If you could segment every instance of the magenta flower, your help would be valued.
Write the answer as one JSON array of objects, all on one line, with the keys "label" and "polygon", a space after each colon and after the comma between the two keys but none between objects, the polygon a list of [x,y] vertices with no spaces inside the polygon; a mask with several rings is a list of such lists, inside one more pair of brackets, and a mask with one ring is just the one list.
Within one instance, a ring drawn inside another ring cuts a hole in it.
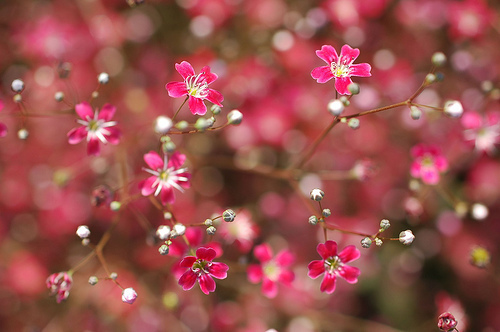
[{"label": "magenta flower", "polygon": [[360,270],[358,268],[349,266],[345,264],[354,260],[360,257],[360,251],[353,245],[346,246],[337,256],[337,243],[334,241],[326,241],[323,245],[323,243],[318,244],[317,251],[323,259],[310,262],[308,266],[309,271],[308,276],[315,279],[322,274],[326,273],[321,283],[320,290],[329,294],[334,292],[336,285],[336,275],[340,276],[346,280],[349,283],[353,284],[357,282],[357,279],[360,274]]},{"label": "magenta flower", "polygon": [[46,281],[46,284],[50,291],[51,296],[55,295],[57,303],[59,303],[68,298],[70,290],[72,286],[73,281],[71,275],[67,272],[58,272],[60,273],[55,273],[49,276]]},{"label": "magenta flower", "polygon": [[144,160],[151,169],[145,168],[142,169],[153,175],[139,183],[139,187],[143,196],[147,196],[153,194],[156,196],[160,194],[160,197],[163,205],[172,204],[175,200],[173,188],[175,188],[182,192],[183,192],[183,188],[189,188],[190,185],[189,180],[191,175],[186,172],[188,168],[179,168],[185,162],[186,156],[177,152],[173,153],[167,163],[168,158],[165,154],[163,160],[155,151],[151,151],[144,155]]},{"label": "magenta flower", "polygon": [[275,298],[278,292],[278,282],[289,284],[294,280],[294,273],[288,269],[294,260],[293,254],[287,250],[282,251],[273,258],[272,250],[268,244],[262,244],[255,247],[254,252],[255,257],[262,263],[260,264],[253,264],[248,267],[247,272],[249,281],[256,284],[262,280],[262,293],[269,298]]},{"label": "magenta flower", "polygon": [[189,62],[183,61],[179,64],[175,64],[175,67],[184,80],[183,82],[171,82],[166,84],[166,88],[170,97],[177,97],[188,96],[188,104],[192,114],[204,115],[207,110],[206,106],[203,101],[206,99],[215,104],[222,107],[223,97],[221,93],[207,87],[219,77],[215,74],[210,72],[210,67],[206,66],[202,68],[201,73],[196,75],[192,66]]},{"label": "magenta flower", "polygon": [[371,67],[368,63],[353,64],[360,52],[359,49],[353,49],[347,44],[342,47],[340,57],[337,54],[336,50],[331,45],[323,45],[321,49],[316,51],[317,56],[326,62],[329,65],[318,67],[312,70],[311,75],[319,83],[323,83],[327,82],[333,78],[335,78],[335,87],[338,92],[343,95],[347,95],[351,94],[348,88],[349,84],[353,83],[350,76],[371,77]]},{"label": "magenta flower", "polygon": [[448,163],[444,156],[441,153],[438,147],[434,146],[427,146],[423,144],[418,144],[411,149],[411,154],[414,159],[413,163],[411,164],[410,173],[414,178],[420,178],[424,183],[433,185],[438,183],[440,178],[440,174],[448,169]]},{"label": "magenta flower", "polygon": [[88,102],[83,102],[75,105],[75,111],[81,117],[76,121],[83,126],[77,128],[73,128],[67,135],[69,139],[69,144],[76,144],[80,142],[85,138],[87,139],[87,154],[97,156],[100,154],[99,140],[104,144],[109,143],[118,145],[121,133],[117,128],[112,128],[118,123],[115,121],[110,121],[116,111],[116,107],[110,104],[105,104],[100,111],[96,109],[94,113],[91,106]]},{"label": "magenta flower", "polygon": [[490,154],[495,151],[495,145],[500,142],[500,112],[488,112],[482,117],[478,112],[466,112],[461,119],[462,124],[466,129],[464,132],[464,139],[468,141],[473,141],[474,145],[477,150],[486,152]]},{"label": "magenta flower", "polygon": [[182,259],[180,263],[180,267],[189,268],[180,278],[178,282],[184,290],[190,290],[194,285],[197,280],[203,293],[208,294],[215,291],[216,285],[213,278],[224,279],[227,277],[227,272],[229,268],[226,264],[212,261],[216,256],[216,251],[211,248],[202,247],[196,250],[196,257],[192,256],[188,256]]}]

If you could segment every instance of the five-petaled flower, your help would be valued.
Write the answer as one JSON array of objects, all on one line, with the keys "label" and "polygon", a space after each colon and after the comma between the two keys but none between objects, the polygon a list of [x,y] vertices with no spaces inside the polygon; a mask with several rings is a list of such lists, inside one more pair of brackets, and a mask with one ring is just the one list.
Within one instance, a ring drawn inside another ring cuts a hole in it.
[{"label": "five-petaled flower", "polygon": [[353,244],[346,247],[337,255],[337,242],[329,240],[324,243],[318,244],[317,251],[323,259],[313,261],[308,264],[308,276],[314,279],[324,273],[325,275],[321,283],[320,290],[329,294],[334,292],[336,285],[336,275],[340,276],[346,280],[349,283],[353,284],[357,282],[357,279],[360,274],[360,269],[346,265],[344,265],[360,257],[360,252]]},{"label": "five-petaled flower", "polygon": [[110,121],[116,111],[116,107],[110,104],[105,104],[100,111],[96,109],[94,113],[91,106],[88,102],[83,102],[75,105],[75,111],[81,117],[76,121],[83,126],[77,128],[73,128],[67,135],[69,139],[69,144],[76,144],[80,142],[85,138],[87,139],[87,154],[90,155],[98,156],[100,152],[99,141],[105,144],[109,143],[118,145],[121,133],[117,128],[112,128],[118,123],[115,121]]},{"label": "five-petaled flower", "polygon": [[440,173],[445,172],[448,168],[448,163],[445,157],[441,153],[438,147],[434,146],[427,146],[423,144],[418,144],[411,149],[411,154],[414,159],[413,163],[411,164],[410,173],[414,178],[420,178],[424,183],[432,185],[437,184],[440,178]]},{"label": "five-petaled flower", "polygon": [[222,107],[223,97],[221,93],[208,87],[208,85],[215,81],[219,77],[210,71],[210,67],[208,66],[203,67],[200,73],[196,75],[192,66],[188,61],[183,61],[179,64],[175,64],[175,67],[184,80],[183,82],[171,82],[166,84],[165,88],[167,89],[169,96],[176,98],[177,97],[188,96],[188,104],[192,114],[205,115],[207,108],[203,101],[206,99],[215,104]]},{"label": "five-petaled flower", "polygon": [[73,280],[71,276],[68,272],[58,272],[60,273],[55,273],[49,276],[46,281],[46,286],[49,288],[51,296],[55,295],[57,303],[67,299],[69,295]]},{"label": "five-petaled flower", "polygon": [[280,282],[286,284],[290,284],[294,279],[294,273],[288,269],[295,259],[293,255],[289,250],[284,250],[279,253],[273,258],[273,253],[269,245],[264,243],[255,247],[254,252],[255,257],[262,263],[260,264],[253,264],[248,267],[247,272],[248,278],[250,282],[255,283],[262,281],[262,292],[266,297],[271,298],[277,297],[278,289],[277,283]]},{"label": "five-petaled flower", "polygon": [[196,257],[192,256],[188,256],[183,258],[179,265],[182,268],[189,268],[180,278],[178,282],[184,290],[190,290],[194,285],[197,280],[203,293],[208,294],[215,291],[216,285],[213,278],[224,279],[227,277],[227,272],[229,268],[226,264],[212,261],[216,256],[216,252],[213,248],[201,247],[196,250]]},{"label": "five-petaled flower", "polygon": [[175,199],[173,188],[175,188],[183,192],[183,188],[188,188],[190,185],[189,180],[191,175],[187,172],[187,168],[180,168],[183,163],[185,162],[186,156],[177,152],[173,153],[169,160],[165,153],[163,160],[155,151],[151,151],[143,156],[146,163],[150,168],[143,168],[143,170],[153,175],[139,183],[139,187],[143,196],[147,196],[153,194],[156,196],[160,194],[161,201],[163,205],[172,204]]},{"label": "five-petaled flower", "polygon": [[319,83],[323,83],[327,82],[333,78],[335,78],[335,87],[338,92],[343,95],[347,95],[351,94],[347,87],[352,83],[351,76],[367,77],[371,77],[371,67],[368,63],[354,64],[353,63],[359,55],[360,53],[359,49],[353,49],[347,44],[342,47],[340,57],[337,54],[336,50],[330,45],[323,45],[321,49],[316,51],[317,56],[326,62],[329,65],[318,67],[312,70],[311,75]]},{"label": "five-petaled flower", "polygon": [[462,124],[466,129],[464,132],[464,139],[468,141],[473,141],[476,149],[482,151],[492,154],[495,150],[495,145],[500,142],[500,112],[491,112],[485,113],[483,117],[479,113],[471,111],[464,114],[461,120]]}]

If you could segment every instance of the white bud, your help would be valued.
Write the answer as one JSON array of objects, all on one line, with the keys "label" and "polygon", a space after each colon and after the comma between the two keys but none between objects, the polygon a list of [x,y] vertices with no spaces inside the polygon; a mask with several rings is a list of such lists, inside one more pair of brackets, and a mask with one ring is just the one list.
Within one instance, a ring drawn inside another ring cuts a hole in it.
[{"label": "white bud", "polygon": [[184,235],[186,230],[186,226],[182,224],[178,223],[173,226],[173,229],[171,233],[171,237],[173,238],[175,237]]},{"label": "white bud", "polygon": [[228,209],[223,212],[222,217],[225,222],[233,222],[236,216],[236,214],[233,210],[229,209]]},{"label": "white bud", "polygon": [[94,285],[98,283],[98,277],[94,276],[90,276],[88,282],[89,284],[93,286]]},{"label": "white bud", "polygon": [[98,82],[101,84],[107,84],[109,81],[109,75],[107,73],[103,72],[99,74],[98,78]]},{"label": "white bud", "polygon": [[228,122],[229,124],[234,125],[238,125],[242,122],[243,118],[243,114],[238,110],[235,109],[235,110],[230,111],[227,116]]},{"label": "white bud", "polygon": [[158,116],[155,121],[155,125],[154,129],[156,133],[161,134],[165,134],[170,130],[173,125],[173,124],[172,120],[168,117],[164,116]]},{"label": "white bud", "polygon": [[377,238],[374,239],[375,241],[376,246],[380,246],[378,247],[382,246],[383,242],[381,239]]},{"label": "white bud", "polygon": [[183,130],[187,129],[187,128],[189,125],[187,121],[183,120],[175,124],[175,127],[180,130],[182,131]]},{"label": "white bud", "polygon": [[110,204],[110,208],[111,210],[117,212],[115,211],[119,211],[121,207],[121,203],[117,201],[112,201]]},{"label": "white bud", "polygon": [[441,52],[438,52],[434,53],[431,59],[432,63],[437,67],[443,66],[446,63],[447,59],[445,54]]},{"label": "white bud", "polygon": [[402,244],[407,245],[409,245],[414,241],[415,237],[412,232],[411,230],[404,230],[406,231],[402,231],[399,235],[399,240]]},{"label": "white bud", "polygon": [[114,280],[116,280],[118,278],[118,274],[116,272],[112,272],[111,274],[110,272],[110,278]]},{"label": "white bud", "polygon": [[171,228],[169,226],[163,225],[161,225],[157,228],[156,233],[157,237],[162,240],[167,240],[169,237],[171,232]]},{"label": "white bud", "polygon": [[214,235],[216,232],[216,228],[213,226],[209,226],[208,228],[207,226],[206,233],[209,235]]},{"label": "white bud", "polygon": [[366,237],[361,240],[361,246],[364,248],[370,248],[371,244],[372,244],[372,240],[368,237]]},{"label": "white bud", "polygon": [[324,197],[325,193],[320,189],[316,188],[310,192],[310,199],[314,200],[315,201],[321,201]]},{"label": "white bud", "polygon": [[167,255],[169,252],[169,246],[164,244],[161,246],[160,246],[158,250],[161,255]]},{"label": "white bud", "polygon": [[389,220],[385,219],[382,219],[380,222],[380,229],[383,231],[387,230],[390,226],[390,224]]},{"label": "white bud", "polygon": [[413,105],[410,108],[410,115],[413,120],[417,120],[420,119],[421,115],[422,115],[422,111],[417,107]]},{"label": "white bud", "polygon": [[11,86],[12,91],[19,93],[23,91],[24,89],[24,82],[20,79],[16,79],[12,81]]},{"label": "white bud", "polygon": [[54,99],[58,102],[59,102],[63,101],[65,96],[63,92],[59,91],[54,94]]},{"label": "white bud", "polygon": [[138,295],[136,291],[132,288],[127,288],[122,291],[122,301],[125,303],[131,304],[134,303]]},{"label": "white bud", "polygon": [[329,113],[330,113],[335,116],[339,116],[343,111],[344,109],[344,105],[339,99],[335,99],[330,101],[327,106]]},{"label": "white bud", "polygon": [[314,216],[310,216],[309,219],[309,223],[313,225],[316,225],[318,223],[318,219],[317,217],[313,215]]},{"label": "white bud", "polygon": [[488,208],[484,205],[479,203],[474,203],[476,204],[473,204],[471,213],[473,218],[476,220],[483,220],[488,216],[489,212]]},{"label": "white bud", "polygon": [[18,138],[22,140],[26,140],[27,139],[29,135],[29,131],[27,129],[23,128],[19,130],[17,134],[18,134]]},{"label": "white bud", "polygon": [[76,233],[80,238],[84,239],[90,236],[90,231],[88,227],[89,226],[84,225],[80,225],[77,229]]},{"label": "white bud", "polygon": [[444,113],[450,117],[453,118],[460,118],[463,113],[463,107],[461,103],[459,101],[455,100],[449,100],[445,102],[444,107]]},{"label": "white bud", "polygon": [[322,212],[322,216],[325,217],[325,218],[330,216],[331,214],[331,213],[330,209],[323,209]]},{"label": "white bud", "polygon": [[356,118],[350,118],[348,122],[348,126],[352,129],[358,129],[360,125],[360,120]]}]

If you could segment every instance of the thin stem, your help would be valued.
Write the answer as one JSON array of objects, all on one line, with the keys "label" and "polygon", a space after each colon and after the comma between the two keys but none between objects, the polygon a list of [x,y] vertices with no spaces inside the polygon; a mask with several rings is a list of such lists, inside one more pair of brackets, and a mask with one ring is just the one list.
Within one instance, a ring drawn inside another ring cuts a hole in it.
[{"label": "thin stem", "polygon": [[181,109],[188,100],[189,98],[189,96],[187,96],[183,102],[177,110],[172,119],[173,122],[180,111]]},{"label": "thin stem", "polygon": [[378,108],[367,111],[362,112],[342,117],[346,119],[354,118],[376,113],[395,108],[405,106],[409,103],[409,99],[405,101],[394,104]]}]

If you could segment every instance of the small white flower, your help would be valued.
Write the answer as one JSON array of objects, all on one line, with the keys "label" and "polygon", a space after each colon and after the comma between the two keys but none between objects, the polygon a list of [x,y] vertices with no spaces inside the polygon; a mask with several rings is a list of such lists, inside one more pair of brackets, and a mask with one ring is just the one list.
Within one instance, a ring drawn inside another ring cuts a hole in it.
[{"label": "small white flower", "polygon": [[131,304],[134,303],[138,295],[136,291],[132,288],[127,288],[122,291],[122,301],[125,303]]},{"label": "small white flower", "polygon": [[155,132],[159,134],[165,134],[170,130],[173,125],[173,124],[172,120],[168,117],[164,116],[158,116],[155,121]]},{"label": "small white flower", "polygon": [[472,207],[472,217],[476,220],[483,220],[487,217],[489,213],[488,208],[484,205],[479,203],[475,203]]},{"label": "small white flower", "polygon": [[184,235],[186,230],[186,226],[180,223],[178,223],[173,226],[173,229],[170,234],[171,238],[175,238],[175,237]]},{"label": "small white flower", "polygon": [[104,72],[102,73],[100,73],[98,77],[98,82],[101,84],[107,84],[109,81],[109,74],[108,74]]},{"label": "small white flower", "polygon": [[461,103],[459,101],[455,100],[449,100],[445,102],[444,107],[444,113],[450,117],[455,118],[459,118],[463,113],[463,107]]},{"label": "small white flower", "polygon": [[156,234],[160,240],[167,240],[169,237],[171,232],[171,228],[168,226],[164,225],[160,225],[157,229]]},{"label": "small white flower", "polygon": [[81,239],[85,239],[85,238],[89,237],[90,233],[88,226],[84,225],[80,225],[77,229],[76,233]]},{"label": "small white flower", "polygon": [[11,84],[11,88],[14,92],[19,93],[23,91],[24,89],[24,82],[20,79],[14,79]]},{"label": "small white flower", "polygon": [[330,113],[335,116],[339,116],[343,111],[344,109],[344,104],[338,99],[334,99],[329,102],[327,106],[329,113]]},{"label": "small white flower", "polygon": [[414,241],[415,237],[412,232],[411,230],[404,230],[406,231],[402,231],[399,235],[399,241],[405,245],[409,245]]}]

